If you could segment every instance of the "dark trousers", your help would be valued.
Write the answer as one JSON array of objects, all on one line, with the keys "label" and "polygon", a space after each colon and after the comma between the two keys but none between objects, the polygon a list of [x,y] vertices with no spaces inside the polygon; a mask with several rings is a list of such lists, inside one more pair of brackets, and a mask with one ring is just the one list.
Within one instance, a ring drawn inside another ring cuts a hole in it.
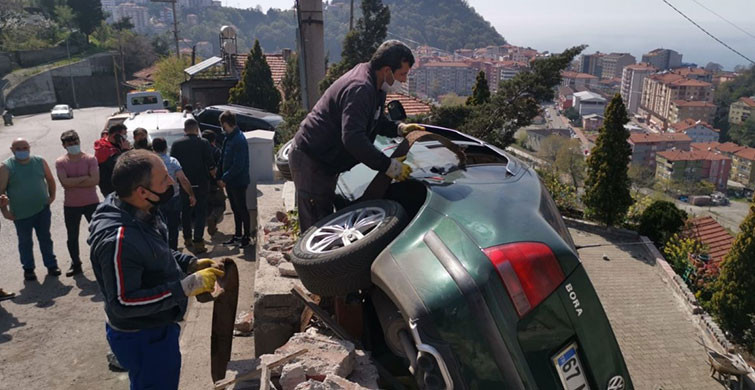
[{"label": "dark trousers", "polygon": [[53,268],[57,267],[57,260],[53,250],[53,243],[50,232],[51,222],[51,214],[49,206],[45,206],[43,210],[32,216],[24,219],[14,220],[18,238],[18,248],[21,262],[24,270],[35,270],[35,265],[33,251],[33,245],[32,232],[36,232],[37,237],[42,255],[44,265],[48,268]]},{"label": "dark trousers", "polygon": [[181,217],[183,229],[183,235],[186,240],[202,241],[206,222],[208,194],[207,190],[199,190],[194,186],[194,194],[196,198],[196,203],[194,207],[190,206],[188,194],[181,190],[181,196],[182,208]]},{"label": "dark trousers", "polygon": [[168,243],[170,248],[177,251],[179,226],[181,223],[181,210],[182,208],[180,196],[175,196],[165,204],[160,206],[160,209],[165,219],[168,230]]},{"label": "dark trousers", "polygon": [[319,220],[333,213],[334,209],[335,188],[337,183],[338,175],[330,173],[325,166],[294,146],[289,155],[289,163],[296,189],[297,204],[300,228],[301,233],[305,231]]},{"label": "dark trousers", "polygon": [[70,257],[71,258],[72,266],[81,266],[79,246],[79,233],[80,221],[83,216],[88,223],[91,222],[92,216],[98,205],[98,203],[93,203],[95,204],[77,207],[72,207],[64,206],[64,220],[67,232],[67,246]]},{"label": "dark trousers", "polygon": [[172,324],[156,328],[145,329],[132,332],[126,332],[115,330],[106,324],[106,333],[108,342],[119,363],[128,371],[131,390],[151,389],[172,390],[178,388],[181,364],[181,356],[179,346],[179,340],[180,328],[178,324]]},{"label": "dark trousers", "polygon": [[226,185],[226,191],[229,202],[234,215],[235,229],[235,236],[240,237],[250,237],[252,233],[251,230],[251,224],[249,212],[246,203],[246,194],[248,186],[234,186]]}]

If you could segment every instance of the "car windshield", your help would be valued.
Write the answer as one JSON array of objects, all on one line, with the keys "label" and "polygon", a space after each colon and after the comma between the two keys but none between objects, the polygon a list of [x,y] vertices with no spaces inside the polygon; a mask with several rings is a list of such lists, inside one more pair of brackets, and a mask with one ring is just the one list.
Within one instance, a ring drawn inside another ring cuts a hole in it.
[{"label": "car windshield", "polygon": [[55,106],[54,106],[53,110],[67,110],[68,108],[68,106],[66,105],[57,105]]}]

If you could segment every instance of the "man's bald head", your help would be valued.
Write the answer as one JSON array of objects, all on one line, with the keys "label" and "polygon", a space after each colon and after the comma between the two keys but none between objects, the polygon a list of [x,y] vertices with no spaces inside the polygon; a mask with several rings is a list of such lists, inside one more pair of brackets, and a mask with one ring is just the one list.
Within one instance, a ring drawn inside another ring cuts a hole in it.
[{"label": "man's bald head", "polygon": [[11,150],[27,150],[31,147],[30,146],[27,140],[23,138],[17,138],[12,142],[11,146]]}]

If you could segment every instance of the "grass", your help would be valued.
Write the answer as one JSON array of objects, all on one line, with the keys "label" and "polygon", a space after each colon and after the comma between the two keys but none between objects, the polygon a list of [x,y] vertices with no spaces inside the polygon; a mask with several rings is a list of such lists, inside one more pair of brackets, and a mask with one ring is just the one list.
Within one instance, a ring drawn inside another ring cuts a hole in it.
[{"label": "grass", "polygon": [[29,77],[51,69],[75,63],[80,61],[94,54],[108,51],[106,49],[95,46],[91,46],[86,50],[68,58],[30,68],[22,68],[13,72],[23,77]]}]

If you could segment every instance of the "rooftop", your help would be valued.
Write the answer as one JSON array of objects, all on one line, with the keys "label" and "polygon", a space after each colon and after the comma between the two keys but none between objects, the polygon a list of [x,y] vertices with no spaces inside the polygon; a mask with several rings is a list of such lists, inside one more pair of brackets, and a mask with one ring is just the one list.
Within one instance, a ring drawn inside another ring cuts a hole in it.
[{"label": "rooftop", "polygon": [[408,117],[410,117],[422,114],[429,113],[431,110],[431,105],[422,101],[415,97],[402,94],[388,94],[386,97],[386,103],[394,100],[398,100],[403,106],[405,110]]},{"label": "rooftop", "polygon": [[747,106],[751,107],[755,107],[755,96],[751,97],[742,97],[737,101],[744,102]]},{"label": "rooftop", "polygon": [[629,142],[633,144],[650,143],[673,142],[690,142],[691,138],[683,133],[665,133],[659,134],[631,133],[629,138]]},{"label": "rooftop", "polygon": [[580,91],[582,92],[577,92],[572,95],[578,98],[582,101],[588,101],[590,100],[606,102],[607,100],[602,96],[601,95],[594,92],[588,91]]},{"label": "rooftop", "polygon": [[722,161],[731,160],[729,157],[713,151],[689,150],[691,151],[675,150],[666,150],[657,153],[657,156],[664,158],[669,161]]},{"label": "rooftop", "polygon": [[645,63],[637,63],[639,64],[634,64],[626,66],[624,69],[639,70],[648,70],[653,71],[658,69],[649,64]]},{"label": "rooftop", "polygon": [[711,74],[712,73],[702,68],[687,67],[683,67],[681,68],[677,68],[673,70],[672,71],[683,76],[693,75],[698,76],[706,76]]},{"label": "rooftop", "polygon": [[726,153],[734,154],[746,148],[732,142],[721,143],[717,142],[711,142],[707,143],[693,143],[690,145],[692,149],[701,150],[715,150]]},{"label": "rooftop", "polygon": [[[270,68],[273,81],[276,86],[280,85],[281,82],[286,70],[286,61],[281,53],[276,53],[274,54],[264,54],[267,62]],[[239,70],[239,75],[243,70],[247,59],[247,55],[234,55],[235,68]]]},{"label": "rooftop", "polygon": [[689,226],[685,233],[689,236],[707,245],[709,249],[709,254],[714,262],[718,263],[723,260],[731,248],[734,238],[728,231],[710,216],[696,218],[688,220]]},{"label": "rooftop", "polygon": [[429,62],[421,66],[426,67],[448,67],[469,68],[470,64],[463,62],[459,62],[444,61],[440,62]]},{"label": "rooftop", "polygon": [[713,103],[705,101],[700,101],[680,100],[675,100],[671,102],[676,105],[678,107],[711,107],[715,108],[716,107]]},{"label": "rooftop", "polygon": [[736,156],[742,158],[753,161],[755,161],[755,148],[751,148],[747,147],[735,153]]},{"label": "rooftop", "polygon": [[568,71],[562,71],[560,75],[564,78],[585,79],[597,79],[599,78],[595,76],[590,74],[576,72]]},{"label": "rooftop", "polygon": [[713,126],[704,121],[700,120],[696,120],[688,118],[683,121],[673,124],[669,126],[678,132],[683,132],[691,128],[700,126],[701,127],[705,127],[716,132],[719,132],[719,130],[713,128]]}]

